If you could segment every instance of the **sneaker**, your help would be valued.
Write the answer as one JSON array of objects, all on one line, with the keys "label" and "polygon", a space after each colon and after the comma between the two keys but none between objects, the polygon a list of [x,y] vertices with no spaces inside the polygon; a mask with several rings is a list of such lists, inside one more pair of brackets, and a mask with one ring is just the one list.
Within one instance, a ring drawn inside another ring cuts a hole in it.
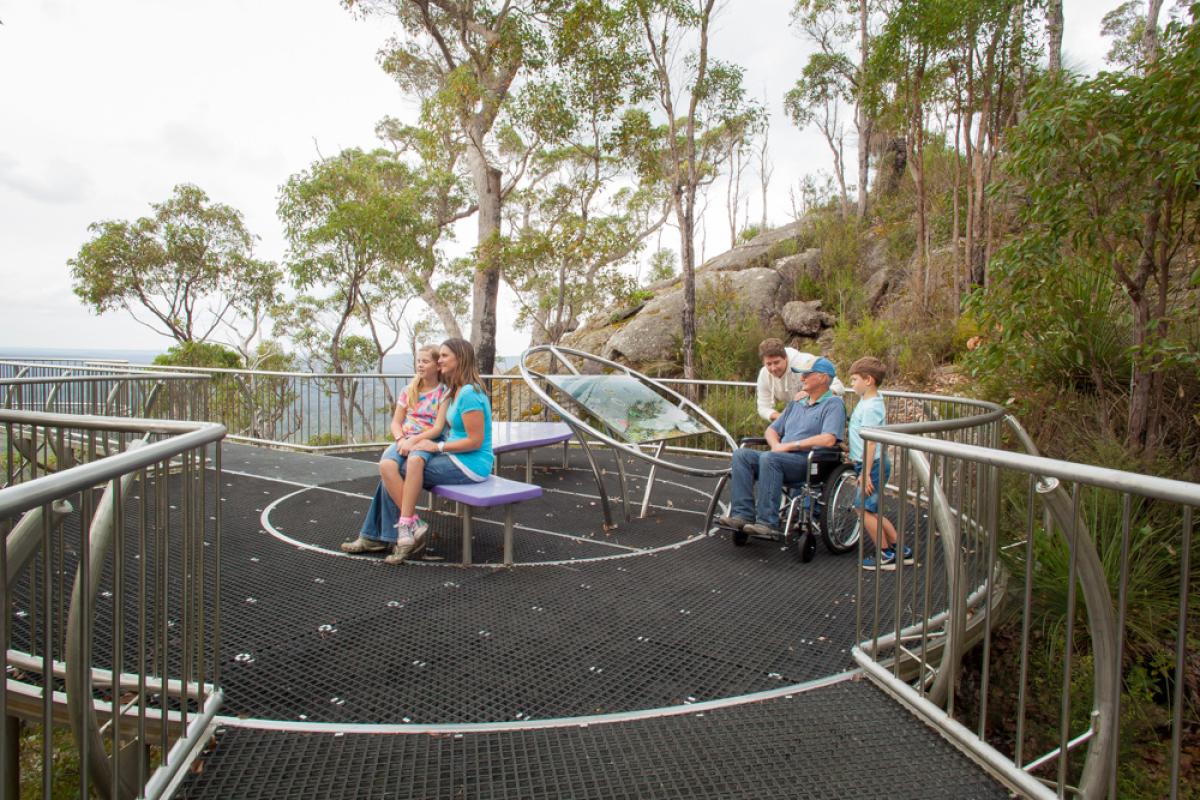
[{"label": "sneaker", "polygon": [[417,558],[424,550],[428,542],[429,524],[418,519],[413,531],[414,546],[409,556],[411,558]]},{"label": "sneaker", "polygon": [[882,551],[877,563],[874,555],[869,555],[863,559],[862,568],[866,570],[877,570],[875,569],[889,570],[894,569],[895,563],[895,552],[889,548]]},{"label": "sneaker", "polygon": [[403,541],[399,541],[394,545],[391,553],[384,558],[385,563],[393,565],[398,565],[404,563],[410,555],[416,543],[411,538]]},{"label": "sneaker", "polygon": [[721,516],[716,521],[719,527],[740,531],[751,522],[738,517],[730,516]]},{"label": "sneaker", "polygon": [[782,538],[784,532],[773,526],[758,522],[745,525],[743,529],[746,533],[755,535],[776,538]]},{"label": "sneaker", "polygon": [[356,554],[382,552],[388,549],[388,543],[381,540],[367,538],[360,535],[357,539],[349,542],[344,542],[340,544],[340,549],[344,552],[352,554]]},{"label": "sneaker", "polygon": [[902,563],[907,566],[912,565],[916,562],[912,547],[906,546],[903,548]]}]

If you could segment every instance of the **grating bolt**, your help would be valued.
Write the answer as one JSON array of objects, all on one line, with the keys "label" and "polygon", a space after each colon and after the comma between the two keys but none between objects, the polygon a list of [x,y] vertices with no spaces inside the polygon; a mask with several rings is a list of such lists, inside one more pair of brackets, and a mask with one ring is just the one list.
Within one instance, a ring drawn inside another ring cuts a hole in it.
[{"label": "grating bolt", "polygon": [[254,662],[254,658],[250,652],[244,652],[236,655],[234,658],[235,663],[248,664]]},{"label": "grating bolt", "polygon": [[258,602],[257,598],[253,597],[247,597],[244,601],[248,604],[255,604]]}]

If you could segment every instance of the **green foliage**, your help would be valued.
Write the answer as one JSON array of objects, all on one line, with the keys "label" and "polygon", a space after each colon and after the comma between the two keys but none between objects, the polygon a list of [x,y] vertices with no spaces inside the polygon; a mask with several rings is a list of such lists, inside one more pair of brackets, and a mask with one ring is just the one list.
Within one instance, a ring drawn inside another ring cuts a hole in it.
[{"label": "green foliage", "polygon": [[241,316],[255,316],[276,300],[280,275],[274,264],[252,258],[254,238],[245,227],[241,213],[229,206],[211,202],[205,192],[192,184],[179,184],[165,202],[150,205],[154,214],[133,221],[107,220],[89,225],[92,237],[69,262],[74,293],[97,314],[121,308],[156,331],[181,342],[204,341],[223,324],[230,324]]},{"label": "green foliage", "polygon": [[709,390],[701,404],[705,411],[715,418],[735,440],[750,436],[761,436],[765,423],[757,413],[756,402],[754,398],[742,392],[732,392],[720,391],[714,388]]},{"label": "green foliage", "polygon": [[847,367],[857,359],[864,356],[872,355],[884,361],[890,373],[894,374],[897,367],[896,337],[893,330],[885,320],[869,317],[864,317],[854,323],[840,318],[833,330],[830,348],[830,356],[834,363]]},{"label": "green foliage", "polygon": [[794,293],[797,298],[805,300],[820,299],[824,309],[836,315],[839,320],[855,320],[863,313],[866,299],[859,274],[860,250],[862,235],[858,222],[854,219],[842,219],[838,214],[826,212],[814,215],[811,231],[812,244],[821,251],[816,275],[806,271],[797,277]]},{"label": "green foliage", "polygon": [[970,308],[988,334],[971,362],[978,376],[999,368],[1010,382],[1031,386],[1050,378],[1109,397],[1126,411],[1129,448],[1154,447],[1151,431],[1192,460],[1200,447],[1194,423],[1200,356],[1193,333],[1197,298],[1191,282],[1196,237],[1200,234],[1200,150],[1188,143],[1200,125],[1200,106],[1194,102],[1194,86],[1200,83],[1200,27],[1169,26],[1160,59],[1141,70],[1041,82],[1031,90],[1025,120],[1013,131],[999,196],[1017,207],[1017,233],[992,257],[990,287],[970,299]]},{"label": "green foliage", "polygon": [[183,342],[169,348],[167,352],[156,356],[152,363],[156,365],[209,367],[235,369],[243,367],[242,358],[235,352],[219,344],[195,342]]},{"label": "green foliage", "polygon": [[777,260],[795,255],[799,253],[801,248],[800,243],[796,238],[785,238],[771,245],[767,254],[768,263],[773,263]]},{"label": "green foliage", "polygon": [[339,435],[331,433],[322,433],[310,437],[306,443],[307,446],[314,447],[333,446],[347,444],[347,440],[343,437]]},{"label": "green foliage", "polygon": [[741,230],[738,235],[738,241],[744,243],[752,240],[759,235],[762,231],[760,227],[756,225],[750,225]]},{"label": "green foliage", "polygon": [[761,366],[757,351],[758,343],[766,337],[779,335],[762,322],[756,310],[745,307],[740,301],[729,278],[717,274],[712,280],[701,283],[697,293],[697,327],[696,332],[697,372],[700,377],[710,380],[745,380],[748,376],[756,374]]},{"label": "green foliage", "polygon": [[667,249],[658,249],[651,255],[646,279],[648,283],[655,283],[673,278],[678,274],[678,257],[674,251]]}]

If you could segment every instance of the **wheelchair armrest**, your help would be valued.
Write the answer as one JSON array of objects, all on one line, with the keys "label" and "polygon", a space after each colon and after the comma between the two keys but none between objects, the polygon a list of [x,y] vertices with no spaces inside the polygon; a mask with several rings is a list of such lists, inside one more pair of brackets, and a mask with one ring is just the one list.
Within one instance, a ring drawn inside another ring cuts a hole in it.
[{"label": "wheelchair armrest", "polygon": [[810,462],[819,463],[826,463],[841,462],[843,454],[839,447],[819,447],[811,449],[810,456]]},{"label": "wheelchair armrest", "polygon": [[764,446],[768,443],[766,437],[744,437],[738,440],[738,444],[743,447],[748,446]]}]

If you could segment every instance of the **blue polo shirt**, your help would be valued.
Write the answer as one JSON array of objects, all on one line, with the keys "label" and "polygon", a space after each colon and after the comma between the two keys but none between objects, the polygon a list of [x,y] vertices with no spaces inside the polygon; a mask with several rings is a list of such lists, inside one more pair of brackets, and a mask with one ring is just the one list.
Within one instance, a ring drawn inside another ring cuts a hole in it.
[{"label": "blue polo shirt", "polygon": [[843,440],[846,421],[845,403],[830,391],[826,391],[815,403],[810,404],[805,400],[789,402],[781,414],[769,427],[777,433],[783,443],[796,442],[819,434],[828,433],[833,435],[838,442]]}]

